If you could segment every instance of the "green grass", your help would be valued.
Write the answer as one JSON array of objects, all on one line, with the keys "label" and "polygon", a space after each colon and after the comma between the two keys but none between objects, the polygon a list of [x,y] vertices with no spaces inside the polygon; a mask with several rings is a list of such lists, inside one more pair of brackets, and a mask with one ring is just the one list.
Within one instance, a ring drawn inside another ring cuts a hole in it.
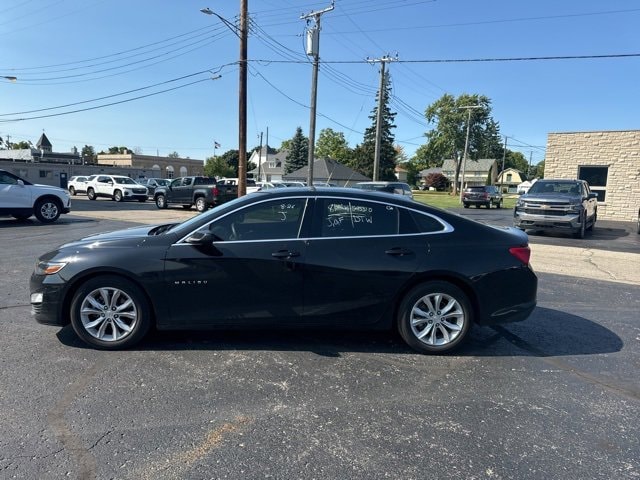
[{"label": "green grass", "polygon": [[[462,205],[458,196],[454,196],[447,192],[419,191],[413,190],[414,200],[433,206],[445,209],[452,208],[461,208]],[[503,208],[511,209],[514,208],[517,201],[518,196],[505,195],[503,201]]]}]

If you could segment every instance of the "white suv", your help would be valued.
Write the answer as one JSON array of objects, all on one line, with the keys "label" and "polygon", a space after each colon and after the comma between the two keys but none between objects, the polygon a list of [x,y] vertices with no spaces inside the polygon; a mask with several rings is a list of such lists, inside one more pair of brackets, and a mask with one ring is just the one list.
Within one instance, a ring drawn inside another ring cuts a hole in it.
[{"label": "white suv", "polygon": [[95,200],[99,197],[108,197],[118,202],[129,199],[134,199],[144,203],[147,199],[148,192],[146,187],[139,184],[130,178],[125,176],[111,175],[98,175],[87,183],[87,195],[90,200]]},{"label": "white suv", "polygon": [[67,185],[67,189],[72,196],[74,196],[78,193],[82,193],[86,192],[88,182],[95,178],[95,174],[94,176],[72,176],[69,180]]},{"label": "white suv", "polygon": [[61,188],[44,185],[35,185],[5,170],[0,170],[0,215],[10,215],[19,220],[25,220],[34,214],[41,223],[51,223],[57,220],[62,213],[69,213],[71,208],[71,201],[69,193]]}]

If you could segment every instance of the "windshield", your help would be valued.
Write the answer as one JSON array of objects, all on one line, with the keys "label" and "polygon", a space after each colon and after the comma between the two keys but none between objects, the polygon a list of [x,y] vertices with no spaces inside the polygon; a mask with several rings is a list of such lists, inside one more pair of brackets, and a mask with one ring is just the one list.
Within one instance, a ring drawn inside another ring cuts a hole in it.
[{"label": "windshield", "polygon": [[137,183],[133,180],[127,177],[114,177],[114,179],[115,183],[120,184],[127,184],[136,185]]},{"label": "windshield", "polygon": [[528,193],[546,193],[567,194],[576,195],[580,193],[580,186],[578,182],[554,182],[536,181],[530,188]]}]

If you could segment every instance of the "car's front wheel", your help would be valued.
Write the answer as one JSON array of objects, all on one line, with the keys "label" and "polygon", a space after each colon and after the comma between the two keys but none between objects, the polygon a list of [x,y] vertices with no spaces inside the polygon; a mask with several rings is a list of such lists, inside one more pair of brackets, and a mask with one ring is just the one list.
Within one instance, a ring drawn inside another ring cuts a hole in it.
[{"label": "car's front wheel", "polygon": [[502,207],[502,200],[499,200],[496,204],[496,208],[499,209]]},{"label": "car's front wheel", "polygon": [[119,190],[115,190],[113,194],[113,200],[117,202],[121,202],[123,200],[123,196],[121,191]]},{"label": "car's front wheel", "polygon": [[409,346],[422,353],[442,353],[450,351],[460,345],[468,334],[472,320],[472,309],[467,295],[458,287],[445,281],[430,281],[420,284],[409,291],[400,304],[398,311],[397,322],[399,333]]},{"label": "car's front wheel", "polygon": [[34,214],[39,221],[43,223],[50,223],[54,222],[58,219],[61,214],[62,210],[62,206],[59,200],[51,199],[41,199],[36,202],[34,209]]},{"label": "car's front wheel", "polygon": [[74,187],[72,186],[70,186],[68,190],[69,190],[70,195],[75,196],[77,192],[76,191]]},{"label": "car's front wheel", "polygon": [[585,235],[586,227],[586,215],[585,213],[582,217],[580,226],[574,233],[574,237],[580,239],[584,239]]},{"label": "car's front wheel", "polygon": [[141,340],[150,328],[151,322],[151,312],[148,300],[143,291],[134,283],[124,278],[110,275],[103,275],[89,280],[81,285],[74,295],[71,306],[71,323],[74,330],[79,337],[88,344],[103,349],[119,349],[129,347]]}]

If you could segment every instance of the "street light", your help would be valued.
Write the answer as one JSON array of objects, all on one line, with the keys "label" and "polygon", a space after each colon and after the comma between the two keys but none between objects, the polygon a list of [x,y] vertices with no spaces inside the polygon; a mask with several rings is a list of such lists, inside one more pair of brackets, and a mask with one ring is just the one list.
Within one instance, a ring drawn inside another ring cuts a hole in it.
[{"label": "street light", "polygon": [[239,73],[239,112],[238,116],[239,126],[239,139],[238,180],[238,197],[246,195],[247,160],[246,156],[247,108],[247,21],[248,9],[247,0],[240,0],[240,23],[239,28],[237,28],[221,16],[208,8],[204,8],[200,10],[203,14],[213,15],[220,19],[240,40]]},{"label": "street light", "polygon": [[462,203],[463,190],[466,165],[467,158],[468,154],[468,147],[470,130],[471,116],[472,109],[480,108],[484,107],[481,105],[474,105],[470,106],[458,107],[461,109],[466,109],[468,112],[467,127],[465,144],[464,151],[462,169],[462,175],[460,185],[460,202]]}]

